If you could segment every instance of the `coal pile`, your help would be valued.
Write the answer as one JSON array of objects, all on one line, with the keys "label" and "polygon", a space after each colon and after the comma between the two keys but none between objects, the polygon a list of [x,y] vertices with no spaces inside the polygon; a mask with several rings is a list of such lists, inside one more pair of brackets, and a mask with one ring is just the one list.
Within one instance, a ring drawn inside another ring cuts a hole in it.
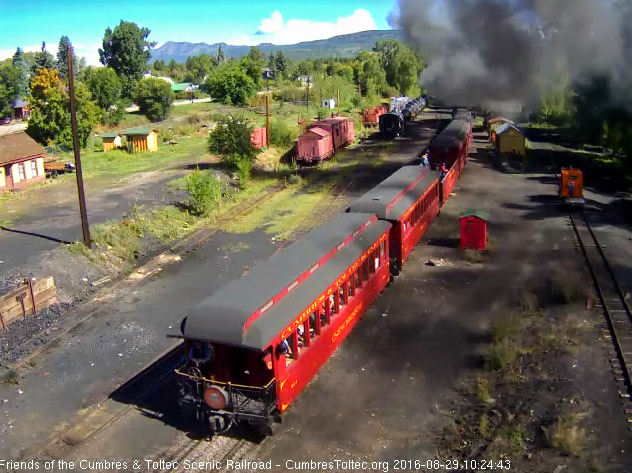
[{"label": "coal pile", "polygon": [[7,328],[7,330],[0,330],[0,363],[4,365],[8,365],[13,363],[23,356],[29,353],[37,346],[46,343],[54,332],[60,328],[60,325],[68,311],[74,305],[71,303],[60,303],[39,311],[34,315],[30,314],[23,318],[15,319]]}]

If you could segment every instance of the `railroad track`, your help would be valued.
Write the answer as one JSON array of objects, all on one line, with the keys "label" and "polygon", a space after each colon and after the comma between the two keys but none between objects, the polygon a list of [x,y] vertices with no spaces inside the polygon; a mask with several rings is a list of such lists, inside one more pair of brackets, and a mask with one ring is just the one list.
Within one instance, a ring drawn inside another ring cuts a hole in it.
[{"label": "railroad track", "polygon": [[[170,346],[150,362],[148,366],[135,373],[130,379],[93,405],[83,414],[60,433],[55,434],[44,442],[36,445],[34,451],[54,459],[62,459],[69,455],[78,445],[83,444],[135,409],[139,403],[167,385],[178,362],[177,353],[181,342],[179,341]],[[245,215],[283,189],[286,185],[280,184],[258,199],[248,201],[241,204],[220,221],[220,223]],[[68,328],[49,342],[13,366],[14,369],[20,367],[84,323],[97,312],[94,312]],[[187,252],[200,245],[218,231],[219,225],[195,239],[186,249]],[[124,408],[120,409],[110,408],[113,399],[125,396],[128,400]]]},{"label": "railroad track", "polygon": [[584,254],[599,301],[596,305],[601,308],[605,316],[607,328],[605,335],[612,340],[616,357],[610,360],[618,387],[619,394],[623,401],[624,411],[626,415],[628,424],[632,426],[632,402],[630,397],[632,393],[632,312],[603,248],[593,230],[585,213],[582,211],[576,214],[571,213],[568,219],[574,231],[575,246]]}]

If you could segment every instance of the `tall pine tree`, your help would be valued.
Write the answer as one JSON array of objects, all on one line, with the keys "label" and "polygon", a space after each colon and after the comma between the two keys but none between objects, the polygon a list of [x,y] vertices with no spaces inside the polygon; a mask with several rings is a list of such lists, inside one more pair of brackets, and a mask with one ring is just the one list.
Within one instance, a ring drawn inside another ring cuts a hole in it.
[{"label": "tall pine tree", "polygon": [[29,70],[28,65],[25,59],[23,50],[18,47],[13,57],[12,62],[13,66],[18,70],[18,79],[16,83],[15,92],[15,96],[18,98],[22,98],[26,97],[29,93]]},{"label": "tall pine tree", "polygon": [[[60,39],[56,57],[57,61],[57,68],[59,72],[59,76],[63,81],[67,81],[68,77],[68,47],[71,43],[68,36],[63,35]],[[72,48],[73,56],[73,64],[74,76],[77,77],[79,66],[77,57],[74,53],[74,47]]]}]

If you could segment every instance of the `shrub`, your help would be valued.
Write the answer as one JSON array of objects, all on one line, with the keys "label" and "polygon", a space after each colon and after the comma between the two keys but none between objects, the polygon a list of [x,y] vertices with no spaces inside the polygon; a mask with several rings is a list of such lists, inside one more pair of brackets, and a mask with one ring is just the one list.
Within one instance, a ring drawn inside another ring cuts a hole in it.
[{"label": "shrub", "polygon": [[192,213],[196,215],[203,216],[208,215],[213,208],[218,207],[221,202],[223,194],[223,186],[220,179],[212,173],[208,171],[204,172],[197,169],[186,177],[186,187],[189,193],[190,197],[187,202],[187,206]]},{"label": "shrub", "polygon": [[245,120],[226,116],[221,119],[216,128],[209,134],[209,152],[219,155],[223,162],[231,167],[236,168],[237,160],[246,159],[252,162],[259,150],[255,149],[250,140],[251,128]]},{"label": "shrub", "polygon": [[253,165],[252,160],[246,157],[240,156],[235,159],[236,171],[239,181],[241,187],[245,188],[250,177]]},{"label": "shrub", "polygon": [[273,120],[270,124],[270,143],[276,146],[284,148],[290,147],[294,142],[296,138],[297,134],[297,130],[290,127],[286,122],[279,120]]}]

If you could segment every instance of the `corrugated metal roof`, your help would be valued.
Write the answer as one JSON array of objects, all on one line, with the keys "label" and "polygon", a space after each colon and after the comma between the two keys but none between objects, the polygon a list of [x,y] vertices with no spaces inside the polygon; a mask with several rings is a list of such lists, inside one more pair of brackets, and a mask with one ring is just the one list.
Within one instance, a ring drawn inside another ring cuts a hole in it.
[{"label": "corrugated metal roof", "polygon": [[37,156],[42,156],[46,154],[45,149],[24,132],[17,132],[0,136],[0,164],[7,164],[18,161]]},{"label": "corrugated metal roof", "polygon": [[489,222],[490,218],[490,216],[488,212],[483,210],[473,209],[468,209],[460,214],[458,218],[463,218],[471,216],[475,216],[487,222]]},{"label": "corrugated metal roof", "polygon": [[[307,294],[315,274],[319,274],[324,268],[314,266],[327,255],[333,253],[330,260],[347,260],[339,255],[344,249],[363,235],[376,219],[375,215],[365,214],[339,214],[286,249],[274,255],[268,260],[255,266],[249,273],[225,286],[195,307],[191,309],[183,326],[183,333],[185,337],[259,348],[265,347],[269,343],[267,323],[271,323],[273,327],[290,323],[305,306],[298,304],[290,309],[287,302],[282,306],[288,309],[280,312],[273,309],[296,291]],[[263,309],[278,295],[282,295],[283,291],[287,291],[282,299],[273,303],[271,307],[256,319],[252,320],[252,315]],[[339,248],[344,241],[364,228],[352,241]],[[299,277],[307,274],[307,280],[292,287]],[[333,279],[340,274],[327,273]],[[325,263],[328,268],[333,267]]]},{"label": "corrugated metal roof", "polygon": [[114,138],[121,135],[120,134],[119,132],[108,132],[100,135],[102,139],[103,138]]},{"label": "corrugated metal roof", "polygon": [[490,119],[488,122],[490,125],[499,122],[505,122],[514,124],[514,122],[513,121],[503,117],[497,117]]},{"label": "corrugated metal roof", "polygon": [[438,180],[440,173],[420,166],[404,166],[396,172],[352,203],[348,210],[350,212],[356,212],[375,213],[379,218],[394,221],[398,221],[401,217],[419,198],[432,183]]},{"label": "corrugated metal roof", "polygon": [[157,132],[158,131],[156,128],[150,127],[134,127],[136,128],[131,128],[123,131],[122,134],[125,135],[147,135],[153,131]]},{"label": "corrugated metal roof", "polygon": [[512,129],[517,131],[521,134],[523,134],[522,131],[510,123],[505,123],[497,128],[495,131],[496,135],[501,135]]}]

